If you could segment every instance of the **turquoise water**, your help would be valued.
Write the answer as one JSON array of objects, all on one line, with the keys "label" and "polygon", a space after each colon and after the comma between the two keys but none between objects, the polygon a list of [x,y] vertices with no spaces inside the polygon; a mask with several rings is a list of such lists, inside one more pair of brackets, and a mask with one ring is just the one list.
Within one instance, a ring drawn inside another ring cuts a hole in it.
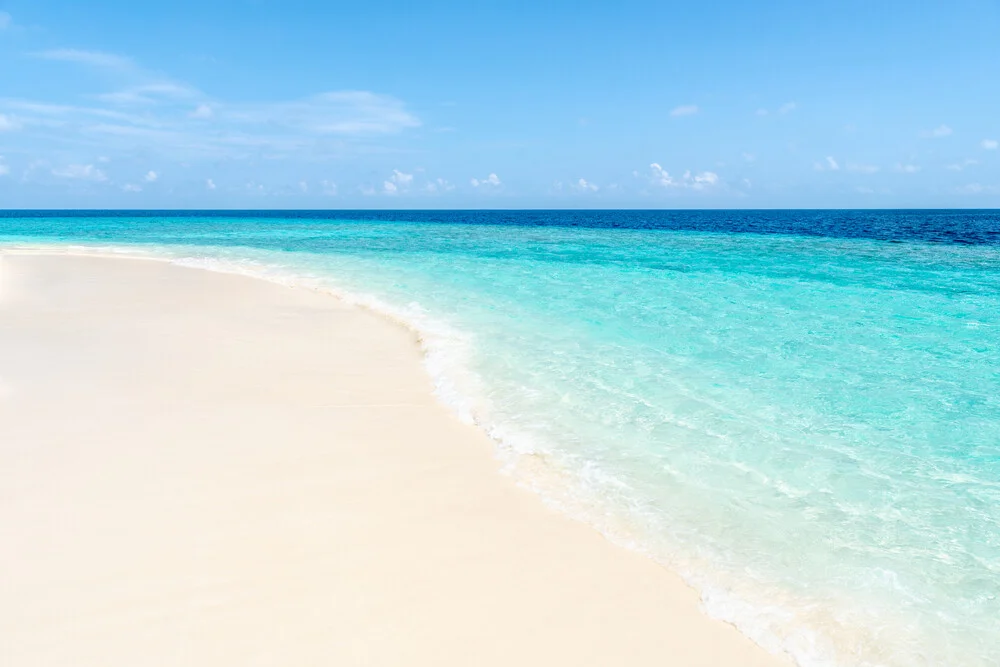
[{"label": "turquoise water", "polygon": [[730,621],[767,648],[789,652],[801,665],[1000,665],[1000,249],[996,214],[970,215],[973,241],[939,243],[964,239],[954,218],[914,222],[914,214],[869,214],[870,232],[852,235],[837,229],[869,229],[834,218],[797,230],[802,220],[760,213],[769,233],[759,233],[738,213],[659,224],[611,224],[616,215],[589,213],[581,226],[478,218],[473,225],[459,212],[431,220],[403,213],[353,218],[224,216],[0,217],[0,246],[81,247],[159,255],[186,263],[326,288],[399,318],[421,331],[440,398],[490,433],[511,473],[560,507],[675,568],[701,591],[707,612]]}]

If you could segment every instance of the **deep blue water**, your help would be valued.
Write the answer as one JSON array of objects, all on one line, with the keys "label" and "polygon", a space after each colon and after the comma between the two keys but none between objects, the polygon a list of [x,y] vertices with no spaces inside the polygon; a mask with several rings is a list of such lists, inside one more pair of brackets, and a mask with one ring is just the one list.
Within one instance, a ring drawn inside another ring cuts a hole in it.
[{"label": "deep blue water", "polygon": [[682,211],[634,210],[584,211],[575,210],[449,211],[386,211],[354,210],[332,211],[121,211],[0,211],[0,220],[32,220],[81,218],[102,219],[109,234],[115,230],[114,219],[128,223],[138,219],[173,220],[197,219],[305,221],[348,220],[363,222],[399,222],[517,226],[522,227],[582,227],[589,228],[802,235],[841,238],[862,238],[874,240],[969,244],[1000,244],[1000,210],[708,210]]},{"label": "deep blue water", "polygon": [[403,320],[422,332],[440,398],[491,434],[513,473],[553,503],[677,569],[701,590],[707,611],[731,621],[764,646],[788,652],[803,665],[998,665],[1000,656],[1000,213],[994,211],[705,211],[193,212],[0,212],[0,247],[78,248],[143,254],[327,289]]}]

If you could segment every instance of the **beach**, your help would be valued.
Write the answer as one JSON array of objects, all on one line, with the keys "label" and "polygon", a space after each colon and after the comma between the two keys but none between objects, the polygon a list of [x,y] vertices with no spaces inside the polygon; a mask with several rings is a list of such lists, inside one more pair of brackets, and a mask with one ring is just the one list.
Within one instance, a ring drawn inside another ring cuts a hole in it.
[{"label": "beach", "polygon": [[1,255],[0,264],[0,568],[0,646],[9,667],[148,665],[786,665],[729,626],[702,613],[697,592],[653,560],[614,545],[592,528],[556,512],[502,473],[490,439],[476,427],[464,424],[435,399],[415,335],[400,325],[323,293],[155,261],[63,256]]}]

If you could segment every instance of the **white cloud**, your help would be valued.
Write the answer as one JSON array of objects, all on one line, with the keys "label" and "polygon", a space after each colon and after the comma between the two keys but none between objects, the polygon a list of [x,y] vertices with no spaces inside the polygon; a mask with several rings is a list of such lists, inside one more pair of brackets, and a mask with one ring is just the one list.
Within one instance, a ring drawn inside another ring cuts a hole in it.
[{"label": "white cloud", "polygon": [[127,184],[122,187],[122,191],[129,192],[140,192],[143,190],[140,186],[132,184]]},{"label": "white cloud", "polygon": [[824,171],[828,170],[833,171],[838,171],[840,168],[839,163],[831,156],[827,156],[824,160],[815,162],[813,166],[815,171]]},{"label": "white cloud", "polygon": [[963,171],[966,167],[978,165],[978,160],[972,159],[966,159],[958,163],[950,164],[945,167],[947,170],[956,171]]},{"label": "white cloud", "polygon": [[144,180],[147,182],[155,182],[158,178],[157,172],[151,170],[145,175]]},{"label": "white cloud", "polygon": [[7,131],[12,131],[20,128],[20,124],[16,122],[13,118],[4,114],[0,114],[0,132]]},{"label": "white cloud", "polygon": [[[699,189],[706,187],[713,186],[717,184],[719,180],[718,174],[708,171],[693,175],[693,183],[692,187]],[[692,178],[690,172],[685,172],[684,179],[686,181]]]},{"label": "white cloud", "polygon": [[949,136],[954,132],[949,126],[943,124],[934,129],[920,132],[920,136],[924,138],[941,138]]},{"label": "white cloud", "polygon": [[582,192],[595,192],[599,190],[599,186],[595,184],[588,181],[581,177],[574,186],[575,189]]},{"label": "white cloud", "polygon": [[920,171],[921,167],[911,164],[907,164],[897,163],[894,168],[898,172],[911,174]]},{"label": "white cloud", "polygon": [[502,183],[496,173],[490,173],[488,177],[484,179],[472,178],[470,182],[473,187],[496,187],[501,185]]},{"label": "white cloud", "polygon": [[454,185],[445,179],[441,178],[438,178],[428,183],[425,188],[429,193],[437,193],[450,191],[455,189]]},{"label": "white cloud", "polygon": [[744,152],[742,155],[743,160],[747,162],[753,162],[757,159],[755,155],[750,153]]},{"label": "white cloud", "polygon": [[396,134],[421,125],[421,121],[397,98],[368,91],[330,91],[296,100],[256,102],[228,102],[144,68],[127,57],[108,53],[70,49],[57,49],[30,54],[37,58],[102,68],[114,79],[125,79],[131,87],[86,96],[87,104],[52,104],[46,100],[0,99],[0,130],[26,126],[55,152],[62,147],[77,149],[84,145],[100,151],[145,151],[165,155],[179,161],[257,158],[262,152],[278,157],[322,153],[350,154],[379,147],[362,144],[380,136]]},{"label": "white cloud", "polygon": [[[774,112],[781,115],[785,115],[790,113],[797,109],[797,104],[794,102],[788,102],[783,104]],[[768,116],[771,112],[766,108],[758,108],[755,112],[757,116]]]},{"label": "white cloud", "polygon": [[201,104],[196,107],[196,109],[189,114],[191,118],[207,119],[213,117],[213,111],[211,106],[207,104]]},{"label": "white cloud", "polygon": [[6,12],[0,11],[0,30],[4,30],[12,25],[12,16]]},{"label": "white cloud", "polygon": [[1000,192],[1000,187],[994,186],[985,186],[979,183],[971,183],[954,189],[956,193],[961,194],[973,195],[990,193],[991,194]]},{"label": "white cloud", "polygon": [[9,166],[7,166],[3,157],[4,156],[0,156],[0,176],[4,176],[9,174],[10,172]]},{"label": "white cloud", "polygon": [[96,67],[120,70],[129,70],[134,68],[134,64],[131,59],[113,54],[101,52],[72,49],[54,49],[30,54],[34,57],[49,60],[78,63]]},{"label": "white cloud", "polygon": [[215,190],[217,186],[216,185],[213,180],[214,179],[207,179],[206,182],[206,188],[209,190]]},{"label": "white cloud", "polygon": [[420,121],[406,110],[401,102],[392,97],[365,91],[339,91],[325,93],[294,102],[259,105],[232,109],[225,107],[220,110],[220,115],[235,118],[258,119],[262,122],[297,127],[316,134],[367,135],[396,133],[406,129],[420,126]]},{"label": "white cloud", "polygon": [[870,174],[880,171],[880,167],[875,165],[848,163],[846,167],[847,171]]},{"label": "white cloud", "polygon": [[322,180],[321,185],[324,195],[331,196],[336,196],[338,191],[337,184],[331,181],[327,180]]},{"label": "white cloud", "polygon": [[667,171],[662,168],[660,164],[656,163],[651,163],[650,168],[652,172],[652,179],[655,184],[665,187],[672,187],[676,185],[675,181]]},{"label": "white cloud", "polygon": [[152,105],[168,101],[187,99],[201,96],[200,92],[195,89],[185,85],[167,81],[158,81],[118,91],[97,95],[98,100],[117,105]]},{"label": "white cloud", "polygon": [[391,177],[391,181],[402,187],[407,187],[413,182],[413,175],[411,174],[404,173],[397,169],[394,169]]},{"label": "white cloud", "polygon": [[996,150],[1000,144],[999,140],[989,139],[984,139],[981,143],[982,147],[987,150]]},{"label": "white cloud", "polygon": [[699,106],[691,104],[692,105],[682,105],[675,108],[669,113],[673,117],[679,117],[697,114],[699,110]]},{"label": "white cloud", "polygon": [[51,173],[56,177],[97,182],[102,182],[107,181],[107,176],[101,170],[90,164],[85,165],[73,164],[63,168],[52,169]]},{"label": "white cloud", "polygon": [[413,175],[402,172],[398,169],[394,169],[392,174],[388,180],[384,181],[383,186],[383,192],[388,195],[394,195],[400,192],[408,190],[409,187],[413,180]]},{"label": "white cloud", "polygon": [[650,163],[651,179],[654,184],[666,188],[684,188],[698,190],[702,190],[717,185],[719,181],[718,175],[714,172],[706,171],[694,174],[688,169],[680,179],[673,178],[659,163]]}]

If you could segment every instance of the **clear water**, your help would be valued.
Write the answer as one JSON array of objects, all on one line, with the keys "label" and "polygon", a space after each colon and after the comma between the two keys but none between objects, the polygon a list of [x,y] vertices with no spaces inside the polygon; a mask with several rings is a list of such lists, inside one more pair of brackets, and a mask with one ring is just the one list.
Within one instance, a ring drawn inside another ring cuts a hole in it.
[{"label": "clear water", "polygon": [[0,246],[80,246],[157,254],[189,263],[326,287],[394,315],[422,331],[441,398],[492,434],[514,474],[554,503],[681,571],[701,591],[707,612],[731,621],[765,647],[788,652],[802,665],[1000,665],[1000,215],[994,212],[910,212],[617,212],[249,214],[0,214]]}]

